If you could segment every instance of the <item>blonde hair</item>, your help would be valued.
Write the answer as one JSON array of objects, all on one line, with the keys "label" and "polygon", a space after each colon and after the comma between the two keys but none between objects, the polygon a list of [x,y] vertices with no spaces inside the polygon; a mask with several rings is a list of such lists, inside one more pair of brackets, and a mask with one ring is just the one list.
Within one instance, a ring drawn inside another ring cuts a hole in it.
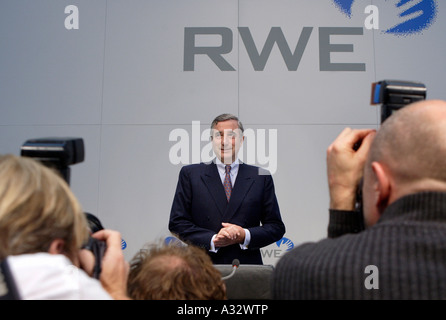
[{"label": "blonde hair", "polygon": [[28,253],[47,252],[53,240],[61,238],[64,242],[63,253],[71,259],[88,237],[88,229],[85,216],[79,203],[67,184],[59,175],[31,158],[19,157],[12,155],[0,156],[0,260],[9,255],[15,255]]}]

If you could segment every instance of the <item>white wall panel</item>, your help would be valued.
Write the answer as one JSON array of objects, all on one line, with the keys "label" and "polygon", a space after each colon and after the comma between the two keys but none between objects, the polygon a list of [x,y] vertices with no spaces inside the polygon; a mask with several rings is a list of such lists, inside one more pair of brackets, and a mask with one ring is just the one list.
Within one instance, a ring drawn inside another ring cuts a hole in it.
[{"label": "white wall panel", "polygon": [[0,125],[0,153],[3,154],[12,153],[10,154],[20,155],[20,148],[27,140],[31,139],[53,137],[81,137],[84,139],[85,154],[85,161],[71,166],[71,174],[70,185],[73,191],[80,201],[85,211],[98,215],[99,175],[100,126],[96,125],[21,125],[8,126]]},{"label": "white wall panel", "polygon": [[320,44],[319,30],[324,27],[341,28],[363,28],[364,14],[352,20],[346,18],[328,1],[297,1],[283,0],[279,1],[240,1],[240,26],[249,27],[259,52],[261,52],[271,28],[280,26],[291,52],[295,50],[304,27],[313,28],[305,49],[297,70],[289,71],[276,43],[263,71],[255,71],[244,46],[243,41],[239,39],[240,55],[240,115],[249,122],[267,124],[307,124],[356,123],[369,124],[375,121],[373,110],[363,107],[368,104],[370,96],[370,83],[375,81],[373,39],[373,32],[364,30],[362,35],[331,35],[330,42],[334,44],[347,44],[353,46],[353,52],[334,52],[330,54],[332,63],[365,64],[366,72],[343,72],[321,71],[320,56],[325,49]]},{"label": "white wall panel", "polygon": [[[196,72],[183,72],[183,55],[185,27],[205,26],[237,26],[237,1],[212,1],[206,0],[180,1],[141,1],[113,1],[108,3],[107,18],[107,37],[105,63],[103,122],[111,124],[154,124],[189,123],[193,120],[207,120],[220,111],[237,112],[238,77],[236,72],[223,73],[206,57],[196,56]],[[218,40],[208,36],[197,36],[196,40],[197,46],[219,46]],[[236,64],[237,55],[235,50],[230,57]]]},{"label": "white wall panel", "polygon": [[23,124],[27,125],[42,124],[100,124],[102,96],[103,64],[105,20],[105,1],[75,1],[81,9],[79,30],[67,30],[63,24],[68,14],[64,13],[65,7],[74,2],[45,0],[39,1],[3,1],[0,5],[0,86],[1,108],[0,125]]}]

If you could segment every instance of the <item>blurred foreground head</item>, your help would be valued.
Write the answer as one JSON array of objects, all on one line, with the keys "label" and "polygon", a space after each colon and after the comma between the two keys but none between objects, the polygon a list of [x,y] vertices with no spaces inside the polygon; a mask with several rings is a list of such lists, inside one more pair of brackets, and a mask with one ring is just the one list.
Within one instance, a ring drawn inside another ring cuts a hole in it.
[{"label": "blurred foreground head", "polygon": [[225,286],[221,278],[221,273],[214,267],[210,258],[204,250],[193,246],[158,245],[154,245],[142,250],[135,256],[130,264],[130,272],[128,282],[128,295],[135,300],[222,300],[226,299],[226,291]]},{"label": "blurred foreground head", "polygon": [[2,155],[0,159],[0,260],[9,255],[14,255],[43,252],[50,252],[56,240],[58,252],[64,254],[72,260],[88,236],[88,229],[85,216],[79,203],[64,180],[55,172],[33,159],[11,155]]}]

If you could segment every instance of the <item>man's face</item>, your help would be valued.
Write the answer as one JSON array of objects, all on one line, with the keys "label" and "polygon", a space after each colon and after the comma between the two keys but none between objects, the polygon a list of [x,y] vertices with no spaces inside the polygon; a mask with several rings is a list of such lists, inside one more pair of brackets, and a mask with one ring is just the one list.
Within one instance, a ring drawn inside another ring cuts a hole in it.
[{"label": "man's face", "polygon": [[241,131],[238,127],[238,122],[235,120],[225,120],[227,121],[218,122],[216,126],[212,130],[212,137],[213,149],[217,157],[225,164],[230,164],[234,162],[237,156],[239,150],[242,144],[244,138]]}]

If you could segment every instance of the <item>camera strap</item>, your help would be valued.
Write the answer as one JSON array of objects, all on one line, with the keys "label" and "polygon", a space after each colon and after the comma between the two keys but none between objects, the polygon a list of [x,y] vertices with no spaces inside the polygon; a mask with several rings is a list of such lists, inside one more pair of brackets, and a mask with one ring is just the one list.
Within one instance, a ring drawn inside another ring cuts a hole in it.
[{"label": "camera strap", "polygon": [[10,269],[6,259],[0,262],[0,300],[20,300],[20,297]]}]

